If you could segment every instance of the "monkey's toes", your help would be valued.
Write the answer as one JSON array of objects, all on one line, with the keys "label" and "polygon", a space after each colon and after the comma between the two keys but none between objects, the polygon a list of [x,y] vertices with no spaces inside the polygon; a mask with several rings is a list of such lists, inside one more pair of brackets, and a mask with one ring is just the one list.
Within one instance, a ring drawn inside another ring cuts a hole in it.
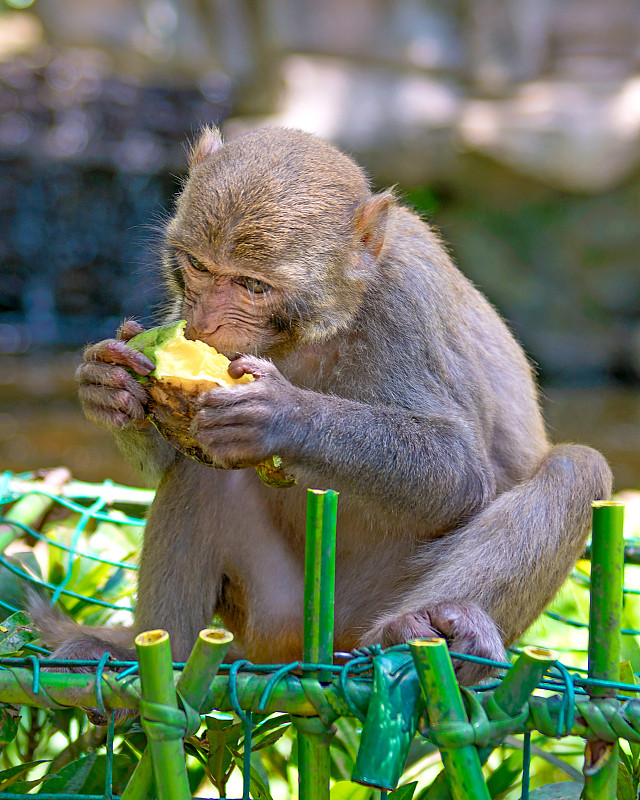
[{"label": "monkey's toes", "polygon": [[[86,636],[69,640],[55,649],[50,658],[54,659],[83,660],[100,660],[107,651],[111,655],[106,667],[117,672],[120,668],[115,669],[108,664],[110,660],[125,661],[134,660],[135,656],[133,652],[125,648],[110,644],[92,636]],[[130,717],[137,716],[138,711],[134,709],[117,708],[107,709],[107,714],[97,708],[82,706],[89,720],[95,725],[107,725],[109,721],[109,712],[113,711],[115,725],[119,724]],[[84,665],[47,665],[47,658],[41,662],[43,670],[51,672],[67,672],[79,674],[90,674],[95,671],[95,667]]]},{"label": "monkey's toes", "polygon": [[[437,630],[439,635],[446,639],[449,649],[454,652],[500,662],[506,661],[506,652],[496,624],[480,607],[473,603],[452,601],[438,604],[430,608],[428,612],[432,627]],[[459,682],[463,685],[469,685],[480,681],[495,673],[496,669],[490,665],[454,659],[454,665]]]},{"label": "monkey's toes", "polygon": [[[450,650],[454,652],[502,662],[506,660],[506,653],[496,625],[480,607],[472,603],[450,601],[434,605],[419,611],[409,612],[382,621],[363,638],[362,644],[380,643],[384,648],[416,639],[441,637],[445,639]],[[480,681],[495,673],[495,669],[488,665],[457,659],[453,661],[459,682],[463,685],[469,685]]]}]

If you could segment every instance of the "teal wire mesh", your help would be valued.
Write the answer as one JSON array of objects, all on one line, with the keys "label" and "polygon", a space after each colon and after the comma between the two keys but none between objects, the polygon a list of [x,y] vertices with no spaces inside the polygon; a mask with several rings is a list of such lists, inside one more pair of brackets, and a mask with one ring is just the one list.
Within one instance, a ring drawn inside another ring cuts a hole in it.
[{"label": "teal wire mesh", "polygon": [[[31,476],[0,475],[0,607],[11,622],[12,615],[20,615],[22,590],[27,584],[47,594],[51,600],[84,624],[129,623],[133,609],[137,566],[136,559],[144,527],[144,513],[153,495],[148,491],[121,487],[109,481],[92,486],[74,481],[65,488],[66,496],[51,492],[40,484],[26,482]],[[554,735],[566,735],[573,728],[576,698],[586,695],[588,686],[598,685],[616,689],[623,700],[639,688],[622,680],[618,685],[586,678],[586,663],[556,664],[539,686],[563,698]],[[578,563],[571,582],[575,602],[563,603],[577,612],[573,617],[552,608],[545,612],[549,620],[571,633],[566,649],[574,658],[586,653],[588,608],[581,595],[587,595],[589,586],[588,561]],[[251,715],[242,708],[235,689],[240,670],[269,676],[260,701],[263,709],[276,685],[294,671],[303,674],[317,670],[319,665],[301,663],[261,665],[238,663],[221,667],[220,673],[228,675],[233,710],[250,738],[252,728]],[[41,668],[37,656],[46,656],[49,651],[24,631],[19,632],[5,623],[5,631],[0,630],[0,667],[24,666],[33,670],[33,691],[37,691]],[[356,704],[350,701],[346,685],[350,677],[369,682],[373,649],[341,655],[341,665],[322,665],[343,688],[349,711],[357,718],[363,718]],[[101,794],[74,794],[39,791],[38,796],[45,798],[116,798],[109,779],[113,772],[114,738],[112,726],[104,742],[105,784]],[[52,505],[42,518],[25,523],[11,514],[27,490],[51,497]],[[88,666],[96,668],[96,691],[105,663],[60,660],[48,662],[60,666]],[[640,564],[640,539],[628,539],[624,547],[631,564]],[[110,667],[121,667],[120,680],[137,673],[136,662],[110,662]],[[531,748],[524,746],[523,798],[528,795],[528,762]],[[246,758],[241,766],[244,776],[243,797],[248,797],[249,766]],[[504,670],[511,665],[458,655],[462,659],[480,661]],[[478,692],[489,692],[497,686],[498,680],[475,687]],[[622,630],[626,638],[638,635],[640,631],[629,625]],[[2,800],[25,796],[9,790],[0,792]],[[625,598],[636,598],[640,590],[625,586]],[[180,670],[185,664],[175,663],[174,668]]]}]

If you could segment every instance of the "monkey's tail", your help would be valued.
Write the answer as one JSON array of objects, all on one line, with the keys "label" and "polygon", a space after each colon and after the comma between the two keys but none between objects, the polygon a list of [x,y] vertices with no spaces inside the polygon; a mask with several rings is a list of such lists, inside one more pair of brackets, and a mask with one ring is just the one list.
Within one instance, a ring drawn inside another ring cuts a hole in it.
[{"label": "monkey's tail", "polygon": [[134,632],[132,627],[118,626],[109,627],[103,626],[80,626],[57,608],[51,606],[47,598],[29,588],[26,592],[26,601],[27,611],[46,644],[50,647],[56,649],[70,641],[76,641],[93,638],[117,649],[124,648],[129,649],[133,647]]},{"label": "monkey's tail", "polygon": [[418,566],[425,578],[420,599],[412,597],[413,604],[425,605],[446,599],[476,602],[498,625],[505,645],[513,642],[535,619],[551,601],[583,551],[590,530],[592,501],[609,499],[612,486],[611,470],[603,456],[591,448],[575,445],[559,445],[550,448],[531,477],[501,494],[479,513],[460,528],[439,540],[427,543],[418,558]]}]

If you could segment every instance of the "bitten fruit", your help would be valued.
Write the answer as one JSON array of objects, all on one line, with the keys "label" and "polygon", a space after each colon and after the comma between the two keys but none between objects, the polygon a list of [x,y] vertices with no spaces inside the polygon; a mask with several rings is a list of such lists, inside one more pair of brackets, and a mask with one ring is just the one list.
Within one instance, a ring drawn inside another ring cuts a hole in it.
[{"label": "bitten fruit", "polygon": [[[190,434],[190,427],[193,416],[193,400],[198,395],[215,387],[245,384],[254,380],[253,376],[245,375],[238,379],[232,378],[228,373],[229,359],[202,341],[188,340],[184,337],[185,320],[148,330],[127,341],[128,346],[145,354],[155,365],[155,370],[146,377],[136,376],[150,394],[149,419],[165,439],[184,454],[208,466],[219,467]],[[296,479],[283,468],[281,458],[273,456],[255,467],[259,476],[267,485],[278,488],[286,488],[296,483]],[[229,467],[236,469],[244,468],[249,465],[238,462]]]}]

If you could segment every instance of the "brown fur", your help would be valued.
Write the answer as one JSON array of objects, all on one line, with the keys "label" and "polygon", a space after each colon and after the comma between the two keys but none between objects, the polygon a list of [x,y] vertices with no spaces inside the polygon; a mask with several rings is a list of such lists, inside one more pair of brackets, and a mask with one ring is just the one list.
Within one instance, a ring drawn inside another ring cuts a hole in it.
[{"label": "brown fur", "polygon": [[[581,552],[589,529],[590,501],[609,496],[612,475],[601,455],[587,447],[548,445],[529,363],[498,314],[452,263],[433,229],[388,194],[373,195],[361,168],[327,143],[299,131],[258,130],[221,146],[217,134],[208,128],[194,148],[189,176],[168,228],[164,271],[172,302],[171,318],[187,318],[189,336],[205,340],[233,357],[231,374],[253,373],[257,380],[242,387],[216,389],[200,398],[191,432],[220,464],[240,459],[253,463],[279,453],[300,483],[287,491],[265,488],[253,470],[213,470],[180,456],[143,423],[146,398],[122,363],[144,375],[152,366],[125,346],[132,329],[87,350],[78,378],[86,416],[113,429],[128,458],[161,481],[149,517],[141,560],[135,630],[163,627],[170,631],[175,658],[185,659],[200,629],[221,612],[250,660],[287,660],[301,656],[305,488],[329,486],[340,491],[335,613],[337,650],[359,643],[393,643],[411,636],[445,635],[452,649],[498,659],[549,602]],[[83,654],[83,630],[63,628],[63,638],[74,638],[77,655]],[[477,680],[483,670],[463,664],[458,671],[462,681]]]}]

